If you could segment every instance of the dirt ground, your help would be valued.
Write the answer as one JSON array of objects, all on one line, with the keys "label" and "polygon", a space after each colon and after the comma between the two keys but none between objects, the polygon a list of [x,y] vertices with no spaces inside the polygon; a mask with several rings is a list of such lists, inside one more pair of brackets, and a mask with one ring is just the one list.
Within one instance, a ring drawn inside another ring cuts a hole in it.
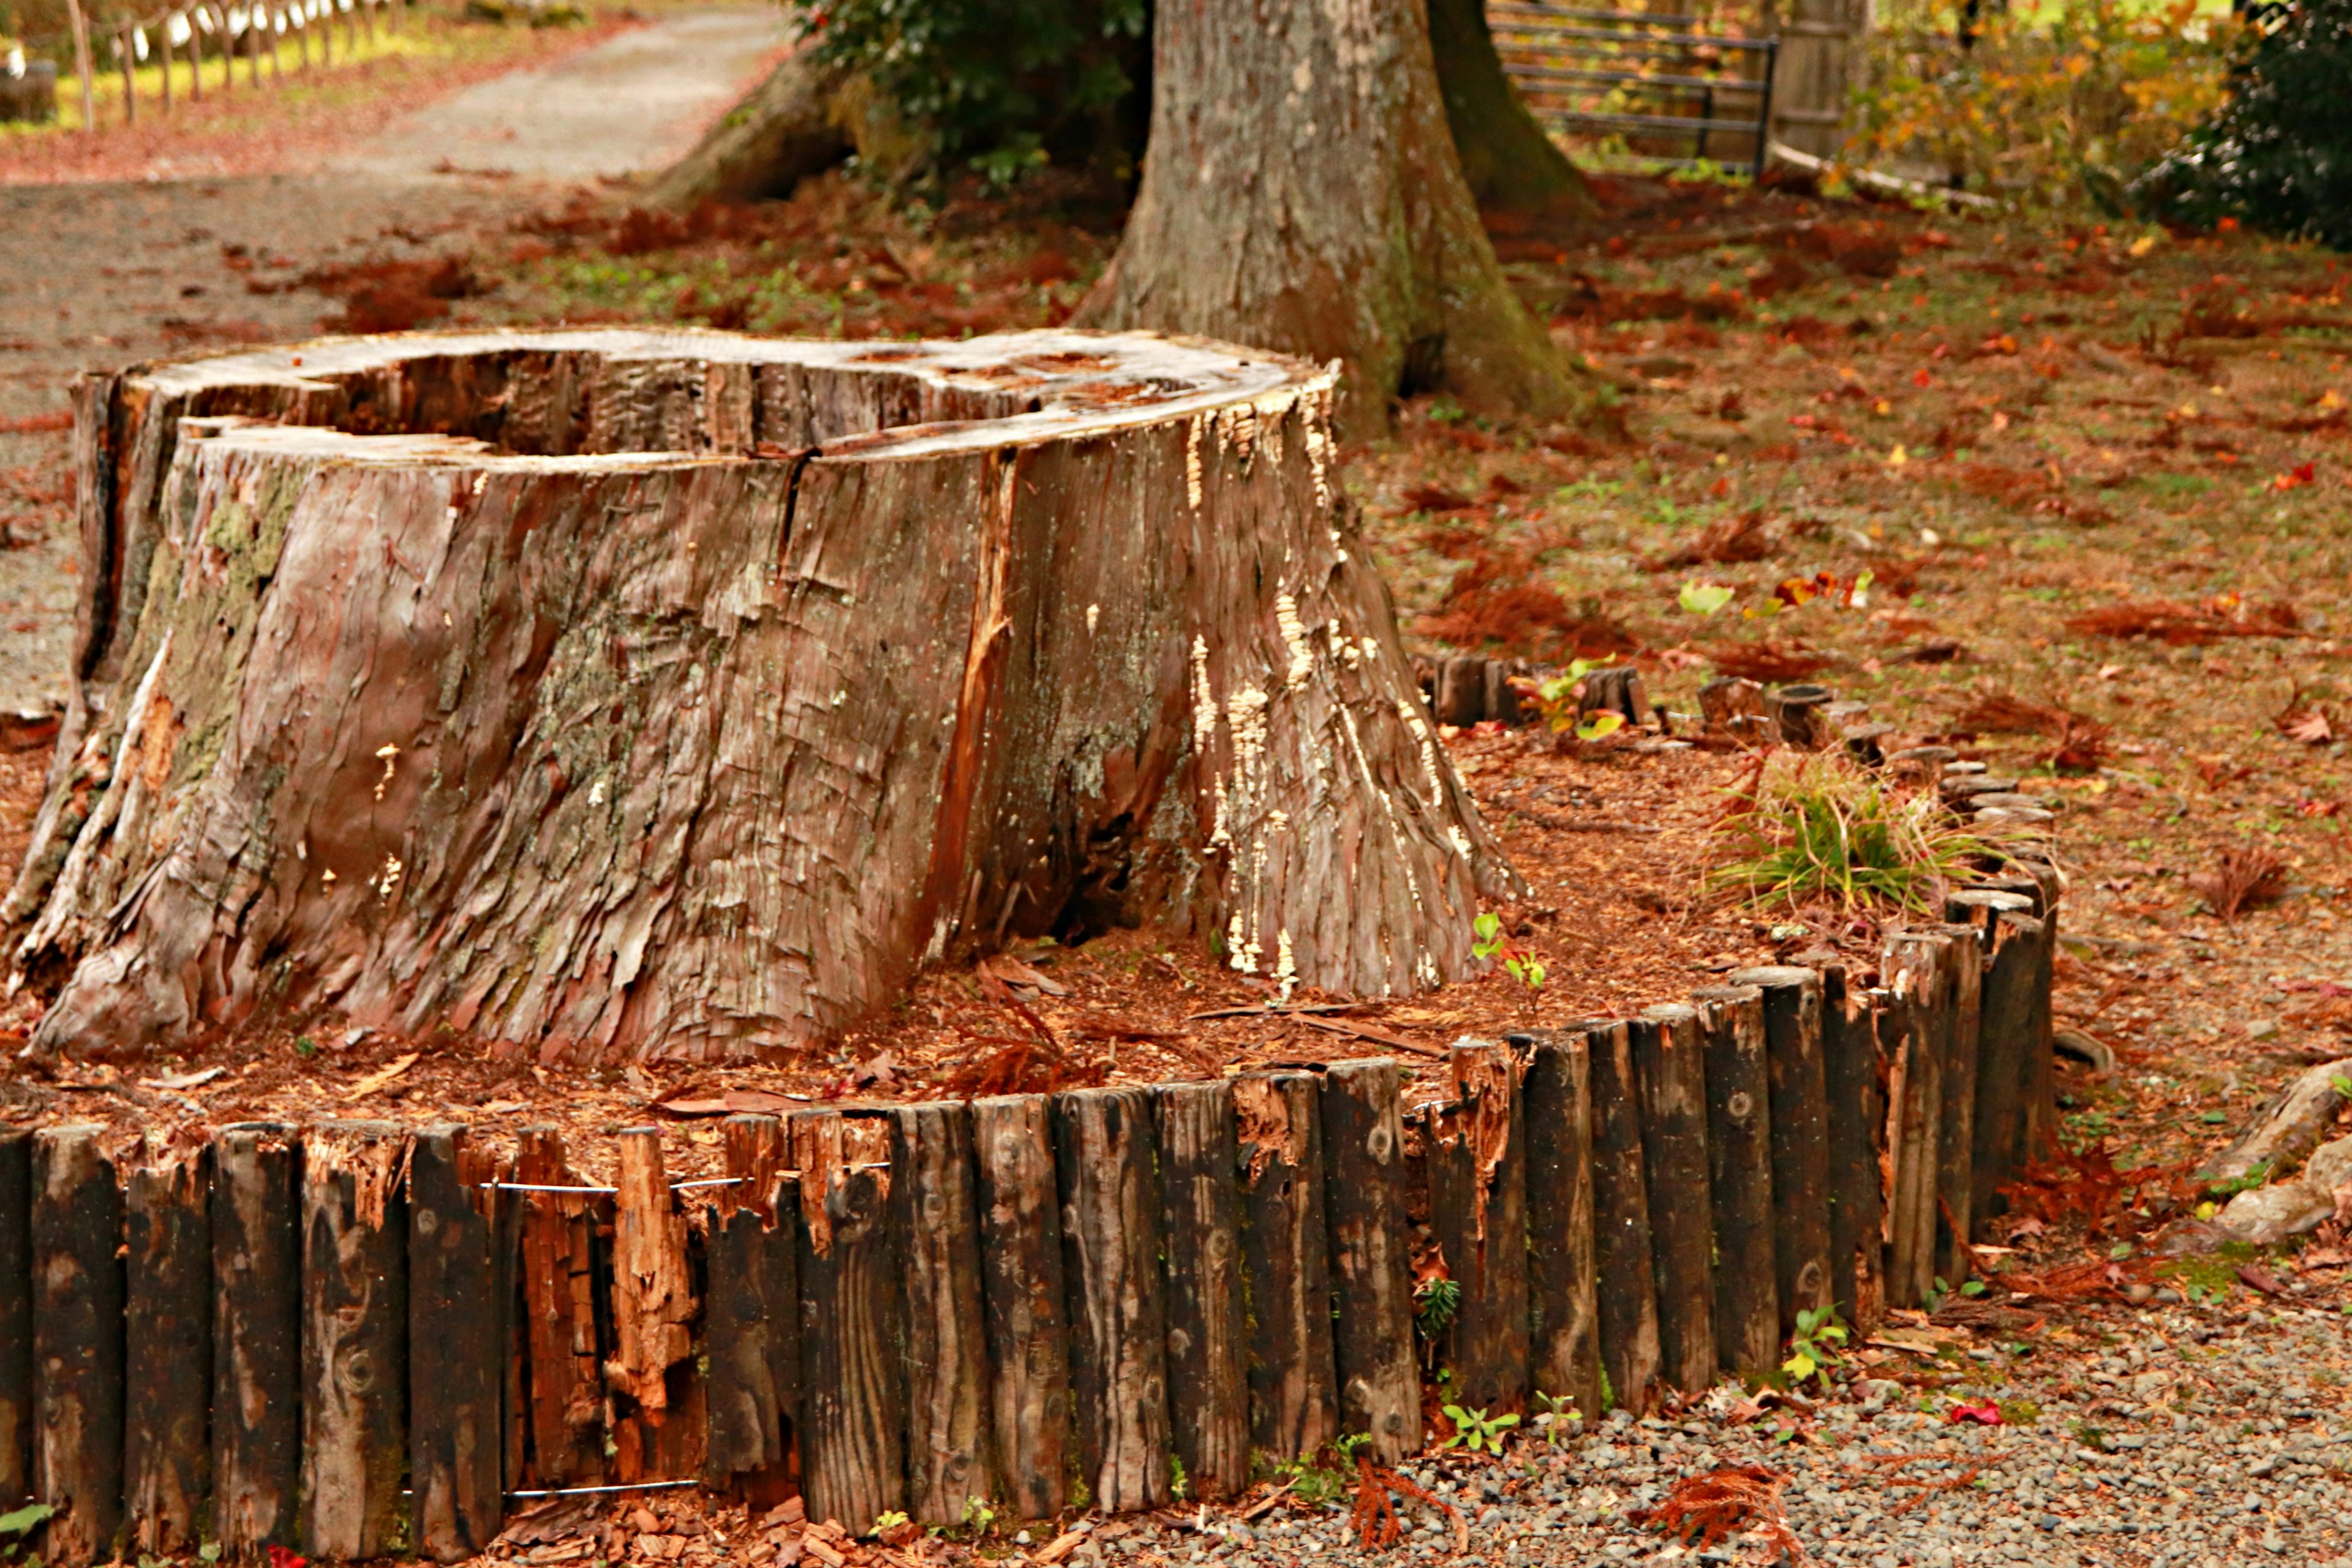
[{"label": "dirt ground", "polygon": [[[1410,404],[1391,437],[1350,450],[1348,479],[1421,654],[1630,660],[1678,727],[1715,674],[1824,681],[1893,729],[1885,744],[1944,743],[2047,801],[2069,872],[2060,1020],[2114,1049],[2116,1073],[2060,1072],[2070,1164],[2049,1173],[2037,1223],[2004,1237],[2009,1268],[2069,1275],[2116,1311],[2127,1288],[2174,1278],[2150,1244],[2203,1195],[2184,1173],[2305,1066],[2352,1053],[2352,940],[2345,840],[2352,697],[2347,305],[2339,258],[2254,238],[1912,210],[1792,191],[1609,182],[1605,223],[1573,238],[1498,235],[1516,284],[1591,373],[1596,392],[1577,420],[1493,426],[1437,397]],[[712,1160],[726,1095],[769,1106],[1218,1073],[1246,1066],[1397,1052],[1426,1068],[1448,1039],[1673,1001],[1738,963],[1838,954],[1864,971],[1877,949],[1877,916],[1733,904],[1700,887],[1741,760],[1630,732],[1596,742],[1486,728],[1448,737],[1453,757],[1532,890],[1502,918],[1550,972],[1536,994],[1500,974],[1424,997],[1331,1012],[1284,1011],[1204,951],[1138,931],[928,977],[892,1017],[826,1055],[715,1073],[632,1068],[556,1075],[448,1041],[359,1037],[288,1019],[264,1037],[202,1042],[165,1061],[24,1070],[0,1083],[0,1114],[162,1122],[344,1110],[506,1129],[543,1118],[591,1132],[671,1114],[688,1167]],[[56,225],[59,256],[111,255],[121,265],[1,282],[0,477],[20,548],[0,552],[1,708],[54,696],[71,595],[60,432],[41,428],[72,368],[320,327],[653,319],[831,335],[955,334],[1065,320],[1115,244],[1116,211],[1092,190],[1047,182],[1006,202],[969,195],[910,213],[832,176],[786,204],[680,222],[628,213],[625,195],[468,179],[404,186],[396,204],[350,175],[1,195],[18,235]],[[2347,1304],[2342,1224],[2304,1248],[2198,1274],[2216,1300]],[[0,754],[0,853],[21,843],[41,755]],[[462,258],[463,288],[426,287],[442,257]],[[2236,910],[2223,858],[2261,886]],[[34,1004],[20,996],[1,1026],[28,1030]]]}]

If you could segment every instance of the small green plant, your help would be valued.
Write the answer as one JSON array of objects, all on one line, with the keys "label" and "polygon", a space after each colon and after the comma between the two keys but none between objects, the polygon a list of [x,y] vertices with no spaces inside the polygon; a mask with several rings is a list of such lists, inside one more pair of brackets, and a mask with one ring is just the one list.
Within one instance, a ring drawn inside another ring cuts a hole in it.
[{"label": "small green plant", "polygon": [[1460,1284],[1444,1276],[1423,1280],[1415,1288],[1415,1326],[1424,1340],[1434,1342],[1453,1322],[1459,1308],[1461,1292]]},{"label": "small green plant", "polygon": [[1171,1496],[1180,1502],[1189,1498],[1189,1481],[1181,1458],[1171,1453],[1170,1458]]},{"label": "small green plant", "polygon": [[1833,754],[1773,753],[1761,758],[1744,790],[1734,795],[1717,834],[1726,858],[1706,879],[1712,889],[1739,891],[1759,904],[1783,903],[1794,910],[1822,901],[1850,911],[1868,905],[1918,912],[1937,907],[1938,889],[1976,857],[1997,853],[1994,846],[1958,828],[1932,792],[1897,793],[1851,762]]},{"label": "small green plant", "polygon": [[1474,918],[1474,955],[1482,960],[1492,961],[1499,958],[1506,972],[1525,989],[1530,1001],[1544,987],[1548,973],[1539,957],[1518,948],[1502,935],[1499,917],[1488,911]]},{"label": "small green plant", "polygon": [[1571,1440],[1577,1425],[1582,1417],[1572,1395],[1555,1395],[1538,1390],[1533,1396],[1541,1409],[1533,1418],[1533,1426],[1542,1433],[1549,1447],[1558,1447]]},{"label": "small green plant", "polygon": [[1357,1450],[1370,1440],[1369,1433],[1341,1436],[1317,1454],[1277,1465],[1275,1473],[1282,1477],[1292,1498],[1312,1508],[1323,1508],[1346,1499],[1355,1480],[1355,1457]]},{"label": "small green plant", "polygon": [[1440,1447],[1449,1449],[1458,1446],[1473,1453],[1501,1454],[1506,1433],[1519,1424],[1520,1417],[1513,1413],[1489,1417],[1485,1410],[1468,1410],[1457,1405],[1443,1405],[1443,1412],[1455,1428],[1454,1434]]},{"label": "small green plant", "polygon": [[1794,1385],[1801,1385],[1806,1380],[1821,1376],[1826,1384],[1823,1369],[1840,1359],[1841,1348],[1848,1338],[1847,1330],[1839,1321],[1834,1303],[1819,1309],[1799,1309],[1797,1325],[1790,1344],[1790,1355],[1781,1365]]},{"label": "small green plant", "polygon": [[885,1510],[876,1518],[868,1534],[878,1536],[909,1522],[909,1516],[901,1510]]},{"label": "small green plant", "polygon": [[2340,1098],[2352,1100],[2352,1077],[2341,1074],[2331,1075],[2330,1081],[2331,1086]]},{"label": "small green plant", "polygon": [[[35,1503],[0,1515],[0,1561],[15,1561],[31,1533],[54,1515],[55,1510],[49,1505]],[[37,1568],[40,1558],[36,1554],[26,1558],[27,1568]]]},{"label": "small green plant", "polygon": [[982,1499],[973,1496],[967,1496],[961,1521],[964,1527],[975,1536],[986,1535],[992,1530],[997,1519],[996,1511]]}]

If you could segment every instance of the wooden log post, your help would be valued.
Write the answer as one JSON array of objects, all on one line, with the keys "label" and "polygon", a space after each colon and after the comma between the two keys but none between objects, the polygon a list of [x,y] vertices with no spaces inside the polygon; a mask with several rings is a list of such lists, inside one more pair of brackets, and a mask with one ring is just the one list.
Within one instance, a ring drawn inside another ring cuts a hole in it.
[{"label": "wooden log post", "polygon": [[525,1348],[529,1369],[528,1432],[530,1478],[543,1487],[592,1484],[604,1476],[604,1395],[596,1305],[598,1265],[595,1220],[589,1194],[530,1188],[578,1188],[587,1184],[571,1169],[561,1133],[551,1127],[526,1127],[519,1133],[514,1178],[517,1186],[520,1266]]},{"label": "wooden log post", "polygon": [[799,1258],[801,1300],[803,1484],[810,1520],[836,1521],[862,1535],[882,1513],[905,1510],[905,1370],[900,1350],[898,1268],[889,1230],[891,1129],[885,1120],[829,1110],[796,1112],[788,1122],[793,1164],[800,1172]]},{"label": "wooden log post", "polygon": [[1604,1402],[1640,1415],[1646,1410],[1663,1363],[1638,1081],[1633,1063],[1629,1026],[1622,1020],[1587,1023],[1594,1129],[1593,1178],[1601,1355],[1604,1378]]},{"label": "wooden log post", "polygon": [[1231,1085],[1217,1081],[1157,1086],[1150,1095],[1154,1131],[1158,1142],[1168,1317],[1166,1362],[1173,1447],[1192,1497],[1215,1501],[1248,1486],[1251,1452],[1248,1321],[1238,1184],[1235,1115]]},{"label": "wooden log post", "polygon": [[190,33],[188,43],[191,69],[190,98],[192,102],[201,103],[204,94],[204,58],[203,41],[205,29],[201,24],[205,13],[205,7],[198,5],[184,13]]},{"label": "wooden log post", "polygon": [[1762,992],[1755,986],[1713,987],[1695,994],[1705,1047],[1708,1158],[1716,1247],[1716,1332],[1719,1368],[1750,1381],[1770,1373],[1780,1363],[1780,1334],[1773,1231],[1769,1074]]},{"label": "wooden log post", "polygon": [[241,1123],[222,1130],[215,1138],[211,1217],[215,1288],[212,1422],[213,1531],[228,1553],[256,1555],[270,1545],[293,1546],[298,1539],[298,1503],[301,1486],[302,1292],[301,1150],[288,1127]]},{"label": "wooden log post", "polygon": [[918,1524],[958,1525],[992,1492],[993,1460],[972,1129],[969,1109],[961,1103],[934,1102],[899,1107],[894,1113],[890,1194],[904,1289],[908,1500],[905,1510]]},{"label": "wooden log post", "polygon": [[1989,885],[2033,899],[2032,914],[2042,923],[2032,1002],[2034,1044],[2026,1056],[2019,1165],[2053,1161],[2059,1152],[2055,1096],[2053,996],[2063,881],[2055,867],[2044,861],[2019,859],[2015,875],[1995,879]]},{"label": "wooden log post", "polygon": [[1888,935],[1882,967],[1887,982],[1876,1021],[1881,1051],[1889,1062],[1886,1281],[1889,1305],[1916,1309],[1932,1295],[1935,1269],[1937,1142],[1941,1123],[1943,1052],[1938,1039],[1938,1019],[1948,1010],[1947,980],[1933,939],[1900,931]]},{"label": "wooden log post", "polygon": [[41,1555],[49,1563],[78,1568],[116,1556],[122,1531],[124,1409],[122,1199],[114,1165],[103,1148],[103,1127],[77,1125],[41,1129],[34,1134],[30,1227],[37,1497],[57,1511],[47,1522]]},{"label": "wooden log post", "polygon": [[705,1342],[709,1371],[706,1385],[705,1480],[723,1488],[738,1478],[781,1472],[790,1460],[790,1417],[799,1380],[797,1258],[790,1207],[779,1210],[788,1157],[782,1121],[771,1115],[738,1115],[728,1118],[721,1129],[726,1184],[711,1189],[706,1215]]},{"label": "wooden log post", "polygon": [[172,16],[167,12],[158,26],[158,46],[161,68],[161,110],[167,117],[173,107],[175,53],[171,33]]},{"label": "wooden log post", "polygon": [[1108,1514],[1160,1507],[1171,1500],[1172,1477],[1167,1363],[1167,1302],[1160,1264],[1162,1212],[1149,1095],[1139,1088],[1105,1088],[1056,1095],[1055,1104],[1058,1186],[1063,1210],[1066,1289],[1068,1294],[1079,1468],[1093,1506]]},{"label": "wooden log post", "polygon": [[1312,1456],[1340,1435],[1324,1171],[1320,1079],[1311,1072],[1247,1074],[1234,1082],[1249,1329],[1250,1442],[1256,1454],[1276,1464]]},{"label": "wooden log post", "polygon": [[1943,1042],[1946,1054],[1937,1151],[1937,1272],[1950,1289],[1956,1289],[1972,1274],[1973,1124],[1979,1074],[1983,948],[1977,927],[1948,924],[1933,929],[1947,943],[1940,959],[1948,973],[1951,997],[1950,1020]]},{"label": "wooden log post", "polygon": [[1528,1151],[1526,1177],[1530,1248],[1530,1391],[1556,1401],[1565,1399],[1586,1421],[1596,1421],[1602,1408],[1594,1226],[1592,1116],[1589,1043],[1582,1030],[1548,1031],[1528,1038],[1529,1059],[1521,1086]]},{"label": "wooden log post", "polygon": [[1715,1320],[1715,1223],[1706,1133],[1708,1112],[1705,1050],[1696,1008],[1672,1004],[1651,1009],[1628,1026],[1641,1100],[1644,1173],[1649,1196],[1654,1285],[1657,1291],[1662,1375],[1669,1386],[1689,1393],[1702,1392],[1716,1381],[1718,1357]]},{"label": "wooden log post", "polygon": [[1971,1223],[1978,1230],[2007,1207],[2001,1190],[2016,1177],[2024,1162],[2024,1109],[2032,1054],[2039,1047],[2036,1012],[2042,922],[2018,907],[1993,909],[1983,985],[1977,1101],[1973,1128]]},{"label": "wooden log post", "polygon": [[462,1126],[436,1123],[415,1133],[409,1151],[407,1204],[409,1455],[414,1547],[438,1563],[454,1563],[483,1552],[502,1529],[504,1471],[502,1403],[515,1327],[510,1272],[498,1267],[495,1219],[499,1205],[493,1162]]},{"label": "wooden log post", "polygon": [[1805,968],[1773,966],[1732,972],[1728,984],[1757,986],[1763,992],[1773,1162],[1775,1274],[1783,1339],[1795,1333],[1798,1311],[1824,1312],[1833,1305],[1830,1268],[1829,1165],[1827,1094],[1822,1052],[1821,980],[1818,972]]},{"label": "wooden log post", "polygon": [[618,1165],[612,1263],[611,1314],[613,1347],[605,1367],[606,1384],[615,1401],[614,1469],[620,1479],[684,1479],[699,1475],[704,1468],[705,1402],[694,1337],[700,1304],[690,1226],[667,1177],[658,1126],[623,1129],[616,1141]]},{"label": "wooden log post", "polygon": [[137,31],[128,23],[119,26],[116,37],[117,52],[120,59],[125,126],[136,123],[135,72],[136,67],[135,46]]},{"label": "wooden log post", "polygon": [[407,1221],[399,1180],[403,1134],[388,1122],[325,1122],[307,1130],[302,1169],[302,1542],[306,1556],[357,1559],[384,1555],[396,1542],[406,1458]]},{"label": "wooden log post", "polygon": [[28,1129],[0,1127],[0,1511],[13,1511],[33,1497],[33,1279],[30,1230],[32,1202],[32,1135]]},{"label": "wooden log post", "polygon": [[1334,1302],[1334,1353],[1342,1432],[1370,1434],[1370,1455],[1381,1463],[1393,1464],[1421,1448],[1423,1435],[1420,1379],[1413,1349],[1413,1272],[1407,1233],[1402,1072],[1396,1061],[1383,1058],[1332,1064],[1326,1074],[1320,1108],[1325,1139],[1324,1184]]},{"label": "wooden log post", "polygon": [[1885,1317],[1883,1151],[1886,1122],[1878,1037],[1867,997],[1852,990],[1843,964],[1822,969],[1822,1052],[1830,1128],[1831,1287],[1842,1321],[1856,1332],[1870,1332]]},{"label": "wooden log post", "polygon": [[1460,1295],[1441,1349],[1454,1374],[1454,1403],[1493,1415],[1527,1410],[1529,1371],[1529,1316],[1524,1119],[1516,1055],[1504,1044],[1466,1038],[1454,1045],[1447,1060],[1456,1099],[1432,1111],[1428,1144],[1432,1232]]},{"label": "wooden log post", "polygon": [[211,1163],[208,1147],[181,1145],[142,1150],[125,1180],[124,1499],[131,1544],[143,1556],[187,1556],[196,1552],[211,1505],[209,1432],[212,1384],[214,1282],[209,1198]]},{"label": "wooden log post", "polygon": [[1069,1331],[1066,1306],[1060,1205],[1056,1186],[1050,1102],[1043,1094],[985,1098],[971,1102],[992,1429],[1000,1491],[1022,1520],[1057,1515],[1066,1504],[1072,1407]]}]

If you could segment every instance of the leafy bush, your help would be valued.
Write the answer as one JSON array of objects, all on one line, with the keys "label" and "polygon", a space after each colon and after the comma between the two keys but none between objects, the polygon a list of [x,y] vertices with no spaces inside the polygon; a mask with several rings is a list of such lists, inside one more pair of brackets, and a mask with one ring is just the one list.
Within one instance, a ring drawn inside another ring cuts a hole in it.
[{"label": "leafy bush", "polygon": [[922,145],[916,163],[934,171],[960,161],[1002,184],[1052,159],[1105,162],[1124,177],[1141,146],[1143,124],[1138,85],[1148,68],[1149,0],[789,0],[820,55],[855,69]]},{"label": "leafy bush", "polygon": [[2352,0],[2304,0],[2273,11],[2257,26],[2245,29],[2228,76],[2229,99],[2178,148],[2144,176],[2135,191],[2150,215],[2206,227],[2227,216],[2284,236],[2317,239],[2337,249],[2352,249]]},{"label": "leafy bush", "polygon": [[2156,163],[2221,102],[2234,24],[2196,13],[2196,0],[2176,0],[2153,9],[2142,0],[2059,0],[2056,5],[1986,14],[1970,46],[1958,43],[1957,19],[1948,7],[1901,8],[1869,39],[1869,66],[1848,155],[1862,163],[1898,167],[1937,182],[1954,176],[1960,186],[2034,205],[2062,208],[2088,203],[2114,216],[2126,211],[2130,181]]}]

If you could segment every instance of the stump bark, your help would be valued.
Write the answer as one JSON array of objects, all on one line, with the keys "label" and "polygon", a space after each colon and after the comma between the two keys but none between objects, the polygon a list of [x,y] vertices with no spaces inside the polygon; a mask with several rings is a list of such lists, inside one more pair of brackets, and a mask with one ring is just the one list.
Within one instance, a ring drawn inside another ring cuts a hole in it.
[{"label": "stump bark", "polygon": [[1028,937],[1141,923],[1221,938],[1234,967],[1345,994],[1405,994],[1469,973],[1475,910],[1517,888],[1443,754],[1335,468],[1332,373],[1213,344],[1050,331],[938,344],[823,343],[602,330],[337,340],[88,379],[76,395],[83,563],[74,696],[23,872],[3,914],[18,969],[48,1000],[38,1050],[129,1053],[281,1005],[415,1032],[446,1026],[551,1061],[731,1058],[828,1038],[889,1005],[919,967]]}]

